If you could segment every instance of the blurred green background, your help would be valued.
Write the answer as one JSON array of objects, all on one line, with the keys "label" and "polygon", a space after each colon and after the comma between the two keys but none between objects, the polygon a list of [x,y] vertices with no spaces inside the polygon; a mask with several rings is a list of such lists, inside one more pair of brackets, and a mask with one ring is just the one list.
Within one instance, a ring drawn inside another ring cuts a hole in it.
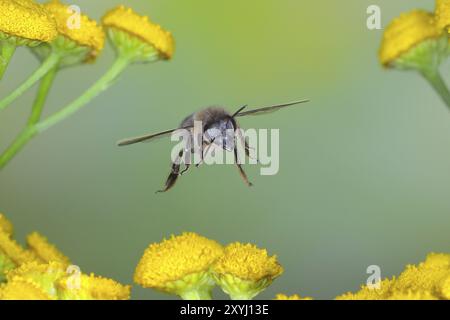
[{"label": "blurred green background", "polygon": [[[278,292],[330,298],[349,290],[355,290],[367,279],[366,268],[373,263],[381,267],[383,277],[398,274],[406,264],[419,262],[431,251],[449,252],[450,236],[450,114],[438,97],[419,76],[413,73],[382,70],[376,57],[383,30],[370,31],[366,28],[367,6],[374,4],[381,6],[383,26],[400,13],[418,7],[433,10],[434,1],[351,0],[347,1],[279,0],[216,1],[137,0],[124,2],[174,32],[177,48],[173,61],[131,67],[116,85],[70,119],[34,139],[0,174],[0,209],[14,222],[18,240],[35,229],[44,234],[86,272],[93,272],[131,284],[135,266],[147,245],[175,233],[194,231],[224,243],[236,241],[252,242],[278,256],[286,272],[259,298],[271,298]],[[309,97],[313,102],[299,108],[262,117],[241,119],[242,127],[280,128],[280,173],[275,176],[260,176],[258,166],[245,166],[255,186],[247,189],[233,166],[204,166],[185,175],[170,193],[155,195],[169,173],[171,142],[167,140],[122,149],[115,146],[117,139],[174,127],[186,115],[204,106],[221,103],[233,110],[243,104],[259,106]],[[66,70],[59,75],[46,110],[47,115],[79,95],[109,67],[114,56],[109,45],[96,64]],[[0,116],[0,147],[4,148],[24,124],[34,96],[34,88]],[[15,56],[0,88],[3,97],[39,65],[28,49],[20,48]],[[99,19],[105,11],[121,1],[73,1],[92,17]],[[135,286],[132,298],[161,299],[173,297]],[[442,72],[449,74],[450,64],[445,64]]]}]

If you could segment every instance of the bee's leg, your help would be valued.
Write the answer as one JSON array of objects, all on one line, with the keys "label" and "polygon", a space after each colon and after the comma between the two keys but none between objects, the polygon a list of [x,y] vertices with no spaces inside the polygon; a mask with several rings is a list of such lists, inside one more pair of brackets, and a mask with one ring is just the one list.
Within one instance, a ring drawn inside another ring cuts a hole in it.
[{"label": "bee's leg", "polygon": [[[204,161],[204,159],[208,153],[209,150],[214,141],[214,138],[210,143],[204,142],[203,143],[203,149],[205,149],[205,151],[202,150],[202,157],[201,161],[197,164],[196,163],[196,168],[198,168]],[[206,150],[205,148],[206,146]]]},{"label": "bee's leg", "polygon": [[189,170],[190,166],[190,164],[186,164],[184,170],[183,169],[180,173],[180,177],[181,176],[186,172]]},{"label": "bee's leg", "polygon": [[250,147],[247,140],[244,141],[245,145],[245,153],[247,157],[251,159],[255,159],[258,164],[261,162],[259,160],[257,156],[256,159],[252,157],[251,157],[250,153],[250,149],[255,149]]},{"label": "bee's leg", "polygon": [[162,193],[167,191],[172,188],[175,184],[180,174],[180,161],[183,155],[183,151],[182,149],[179,153],[177,160],[172,164],[171,171],[166,181],[164,189],[160,190],[159,190],[155,193]]},{"label": "bee's leg", "polygon": [[[194,149],[190,149],[191,155],[191,159],[190,157],[188,161],[185,161],[185,168],[181,171],[179,175],[181,176],[188,171],[191,165],[192,157],[192,156],[194,153]],[[189,150],[186,150],[186,152],[189,152]],[[181,152],[180,153],[181,155]]]},{"label": "bee's leg", "polygon": [[204,159],[204,153],[202,149],[202,151],[201,158],[199,162],[197,163],[196,163],[195,167],[197,168],[203,163]]},{"label": "bee's leg", "polygon": [[201,158],[199,162],[195,164],[196,169],[197,168],[203,163],[204,157],[204,149],[206,145],[207,147],[206,140],[205,142],[203,135],[202,137],[202,141],[201,154]]},{"label": "bee's leg", "polygon": [[167,191],[172,188],[175,184],[178,178],[179,174],[179,172],[175,170],[179,170],[179,165],[173,165],[172,168],[172,170],[167,179],[165,185],[164,189],[156,191],[156,193],[163,193]]},{"label": "bee's leg", "polygon": [[[242,136],[241,132],[238,127],[238,129],[236,131],[239,138],[244,145],[245,153],[246,157],[248,157],[250,159],[255,159],[251,157],[250,152],[251,148],[253,150],[255,148],[252,148],[249,145],[247,140]],[[256,159],[257,163],[259,163],[259,159],[257,157]]]},{"label": "bee's leg", "polygon": [[237,148],[235,145],[234,151],[235,159],[235,163],[238,168],[239,172],[241,176],[244,181],[249,187],[253,185],[248,179],[248,178],[245,172],[242,167],[242,166],[239,162]]}]

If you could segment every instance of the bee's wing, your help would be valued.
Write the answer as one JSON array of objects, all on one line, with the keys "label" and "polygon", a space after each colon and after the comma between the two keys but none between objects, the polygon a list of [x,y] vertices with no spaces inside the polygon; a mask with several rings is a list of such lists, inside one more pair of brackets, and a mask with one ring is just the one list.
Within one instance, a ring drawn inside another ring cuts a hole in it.
[{"label": "bee's wing", "polygon": [[117,144],[119,146],[124,146],[142,142],[150,142],[156,140],[154,139],[162,138],[168,136],[177,130],[185,129],[189,129],[192,127],[188,126],[187,127],[177,128],[160,132],[156,133],[139,136],[118,141]]},{"label": "bee's wing", "polygon": [[301,101],[296,101],[288,103],[265,107],[260,108],[247,111],[240,111],[234,116],[237,117],[252,115],[261,115],[266,114],[277,111],[283,108],[308,102],[310,101],[308,100],[299,100]]}]

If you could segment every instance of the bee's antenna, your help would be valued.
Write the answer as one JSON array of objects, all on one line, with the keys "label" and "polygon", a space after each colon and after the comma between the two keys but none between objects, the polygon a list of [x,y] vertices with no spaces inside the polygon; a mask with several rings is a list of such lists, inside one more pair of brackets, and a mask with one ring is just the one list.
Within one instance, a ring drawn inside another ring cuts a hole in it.
[{"label": "bee's antenna", "polygon": [[232,118],[236,117],[239,113],[245,109],[248,105],[245,105],[243,106],[236,111],[232,116]]}]

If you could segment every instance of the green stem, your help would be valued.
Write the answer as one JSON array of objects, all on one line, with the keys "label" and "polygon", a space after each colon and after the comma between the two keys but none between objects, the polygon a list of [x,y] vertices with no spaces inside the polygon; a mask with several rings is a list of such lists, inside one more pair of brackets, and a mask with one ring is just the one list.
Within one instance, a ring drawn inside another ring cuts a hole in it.
[{"label": "green stem", "polygon": [[450,92],[446,84],[438,70],[423,70],[425,71],[421,71],[421,73],[424,77],[431,85],[440,96],[450,110]]},{"label": "green stem", "polygon": [[32,112],[28,120],[28,125],[34,125],[40,120],[45,103],[47,99],[48,94],[54,81],[56,74],[59,68],[56,64],[42,79],[32,108]]},{"label": "green stem", "polygon": [[118,57],[117,59],[108,71],[92,86],[82,95],[65,107],[48,118],[37,124],[36,123],[37,132],[42,132],[56,124],[64,120],[88,104],[89,102],[103,91],[107,90],[114,82],[117,78],[126,68],[130,63],[130,59],[123,57]]},{"label": "green stem", "polygon": [[239,294],[233,293],[235,294],[230,293],[229,295],[231,300],[251,300],[253,299],[253,295],[251,295],[244,293],[237,293]]},{"label": "green stem", "polygon": [[15,45],[7,41],[2,41],[0,45],[0,80],[1,80],[6,70],[13,55],[15,51],[16,47]]},{"label": "green stem", "polygon": [[[29,123],[26,128],[22,131],[16,139],[6,150],[0,157],[0,170],[36,135],[46,130],[52,126],[62,121],[80,109],[103,91],[109,88],[130,63],[130,59],[123,57],[118,57],[117,59],[108,71],[92,86],[83,94],[68,105],[48,118],[40,122],[37,122],[40,117],[42,110],[41,99],[45,100],[44,96],[38,95],[32,114],[29,119]],[[48,84],[43,84],[44,87],[41,86],[40,91],[43,95],[47,93],[53,76],[49,74],[44,81]]]},{"label": "green stem", "polygon": [[35,101],[32,108],[31,114],[28,120],[28,124],[27,125],[0,157],[0,169],[4,167],[24,146],[37,132],[34,126],[39,120],[41,116],[45,102],[54,79],[58,69],[56,64],[44,77],[41,82]]},{"label": "green stem", "polygon": [[31,87],[45,75],[53,68],[57,65],[60,60],[60,56],[56,53],[52,53],[30,77],[11,93],[6,97],[0,101],[0,111],[4,109]]},{"label": "green stem", "polygon": [[0,169],[4,168],[5,165],[24,147],[28,141],[32,139],[36,134],[37,132],[34,126],[27,126],[16,138],[13,142],[5,151],[0,157]]},{"label": "green stem", "polygon": [[197,289],[193,289],[185,291],[179,294],[182,299],[185,300],[212,300],[211,290],[210,288],[204,289],[206,288],[195,288]]}]

